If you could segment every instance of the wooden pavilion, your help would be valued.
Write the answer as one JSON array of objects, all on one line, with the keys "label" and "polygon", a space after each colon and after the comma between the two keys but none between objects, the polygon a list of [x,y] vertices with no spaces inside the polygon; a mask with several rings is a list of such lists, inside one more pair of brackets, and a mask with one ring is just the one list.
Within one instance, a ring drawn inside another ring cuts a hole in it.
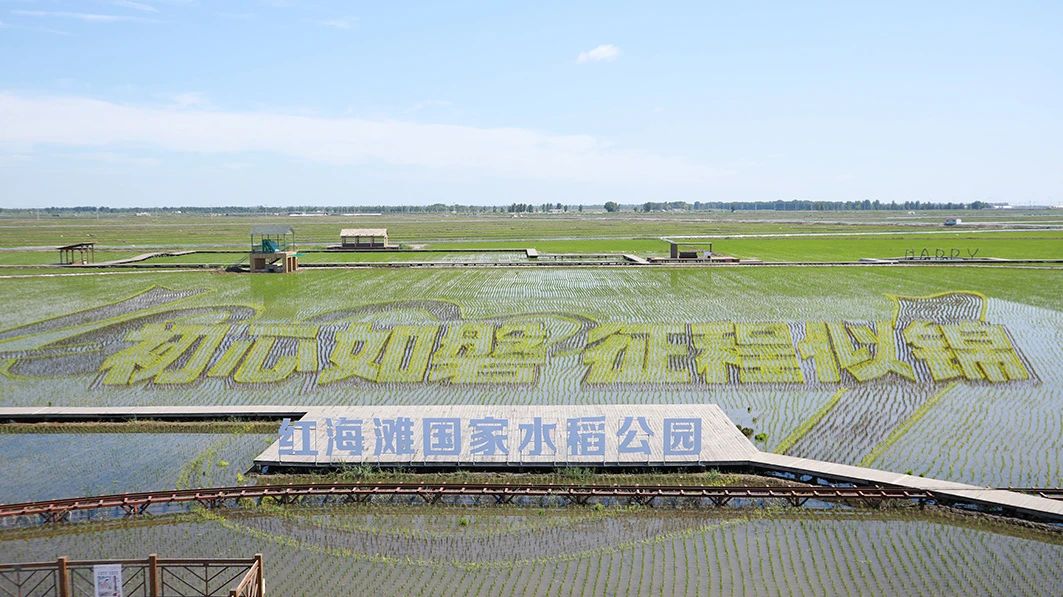
[{"label": "wooden pavilion", "polygon": [[[95,258],[94,246],[94,242],[84,242],[82,243],[76,243],[64,246],[58,247],[60,258],[60,264],[65,265],[93,263]],[[74,258],[76,252],[78,257]]]},{"label": "wooden pavilion", "polygon": [[345,250],[360,249],[383,249],[388,248],[388,234],[386,228],[349,228],[347,229],[342,229],[340,234],[341,240],[340,248]]},{"label": "wooden pavilion", "polygon": [[666,239],[670,246],[670,251],[669,255],[671,259],[711,259],[713,255],[711,242],[697,242],[679,241],[670,239]]}]

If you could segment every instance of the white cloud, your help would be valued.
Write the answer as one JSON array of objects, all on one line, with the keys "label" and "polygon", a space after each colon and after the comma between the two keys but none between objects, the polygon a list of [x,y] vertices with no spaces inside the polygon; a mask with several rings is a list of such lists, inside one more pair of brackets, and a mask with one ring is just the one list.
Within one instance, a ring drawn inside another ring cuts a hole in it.
[{"label": "white cloud", "polygon": [[10,12],[15,15],[21,16],[45,18],[60,18],[81,20],[83,22],[106,23],[136,21],[147,22],[152,21],[142,17],[123,15],[87,13],[60,11],[20,10],[14,10]]},{"label": "white cloud", "polygon": [[388,120],[302,116],[269,112],[230,112],[164,107],[131,106],[81,97],[34,97],[0,92],[0,148],[7,146],[16,151],[39,146],[49,146],[126,152],[139,149],[207,154],[273,153],[297,159],[330,164],[410,167],[508,178],[616,183],[648,183],[701,182],[716,178],[717,172],[701,164],[642,151],[619,149],[589,135],[564,135],[517,128],[485,128]]},{"label": "white cloud", "polygon": [[204,94],[197,92],[183,92],[172,97],[174,103],[180,106],[185,106],[189,107],[196,106],[207,106],[209,103]]},{"label": "white cloud", "polygon": [[620,56],[621,52],[620,48],[612,44],[602,44],[588,51],[581,52],[577,58],[577,62],[582,63],[610,61],[614,61]]}]

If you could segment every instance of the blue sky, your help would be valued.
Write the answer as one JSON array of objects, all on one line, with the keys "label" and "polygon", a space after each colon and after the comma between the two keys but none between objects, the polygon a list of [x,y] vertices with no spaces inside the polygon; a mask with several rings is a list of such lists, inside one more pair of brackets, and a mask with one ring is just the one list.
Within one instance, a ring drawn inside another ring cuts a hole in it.
[{"label": "blue sky", "polygon": [[744,2],[636,3],[608,2],[457,2],[435,3],[161,0],[0,0],[0,206],[269,204],[584,203],[686,200],[862,199],[1063,203],[1063,2]]}]

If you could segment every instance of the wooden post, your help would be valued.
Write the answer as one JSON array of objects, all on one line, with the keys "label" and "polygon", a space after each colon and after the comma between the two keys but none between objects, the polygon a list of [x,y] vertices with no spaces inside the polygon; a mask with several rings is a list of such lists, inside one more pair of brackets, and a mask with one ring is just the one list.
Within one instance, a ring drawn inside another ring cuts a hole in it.
[{"label": "wooden post", "polygon": [[254,557],[257,567],[258,572],[257,575],[257,597],[264,597],[265,593],[264,573],[263,564],[263,557],[261,553],[257,553]]},{"label": "wooden post", "polygon": [[71,589],[68,565],[68,559],[65,555],[58,558],[57,565],[57,570],[58,592],[60,597],[71,597]]},{"label": "wooden post", "polygon": [[148,571],[149,575],[148,590],[149,597],[158,597],[161,593],[160,579],[158,572],[158,555],[153,553],[148,555]]}]

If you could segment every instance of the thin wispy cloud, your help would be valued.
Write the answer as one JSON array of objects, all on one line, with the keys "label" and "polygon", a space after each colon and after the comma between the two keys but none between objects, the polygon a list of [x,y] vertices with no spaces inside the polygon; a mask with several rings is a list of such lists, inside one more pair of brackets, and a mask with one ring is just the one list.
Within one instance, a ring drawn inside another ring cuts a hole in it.
[{"label": "thin wispy cloud", "polygon": [[173,106],[160,107],[134,106],[81,97],[34,97],[0,92],[0,148],[22,151],[39,145],[118,152],[140,149],[217,155],[267,152],[300,160],[339,165],[363,165],[417,168],[506,178],[617,183],[645,183],[702,182],[717,178],[719,171],[684,159],[616,147],[589,135],[558,134],[518,128],[487,128],[390,120],[302,116],[271,112],[229,112]]},{"label": "thin wispy cloud", "polygon": [[439,108],[449,108],[454,106],[453,102],[445,100],[423,100],[417,102],[412,105],[409,111],[413,112],[417,112],[428,109]]},{"label": "thin wispy cloud", "polygon": [[614,61],[620,56],[621,52],[620,48],[612,44],[602,44],[588,51],[580,52],[577,58],[577,63],[603,62]]},{"label": "thin wispy cloud", "polygon": [[52,28],[17,25],[6,23],[0,20],[0,29],[19,30],[45,33],[66,36],[71,34],[68,32]]},{"label": "thin wispy cloud", "polygon": [[20,16],[40,18],[73,19],[93,23],[136,22],[153,22],[153,20],[137,16],[109,14],[58,11],[24,10],[12,10],[11,14]]},{"label": "thin wispy cloud", "polygon": [[348,30],[353,29],[356,21],[354,19],[346,18],[328,18],[326,19],[316,19],[309,21],[315,24],[325,27],[341,30]]},{"label": "thin wispy cloud", "polygon": [[123,7],[142,12],[151,13],[156,13],[160,11],[152,5],[141,2],[138,2],[131,0],[111,0],[110,3],[115,6]]},{"label": "thin wispy cloud", "polygon": [[78,159],[122,166],[157,166],[163,162],[157,158],[132,155],[114,152],[102,151],[76,154],[72,156]]}]

